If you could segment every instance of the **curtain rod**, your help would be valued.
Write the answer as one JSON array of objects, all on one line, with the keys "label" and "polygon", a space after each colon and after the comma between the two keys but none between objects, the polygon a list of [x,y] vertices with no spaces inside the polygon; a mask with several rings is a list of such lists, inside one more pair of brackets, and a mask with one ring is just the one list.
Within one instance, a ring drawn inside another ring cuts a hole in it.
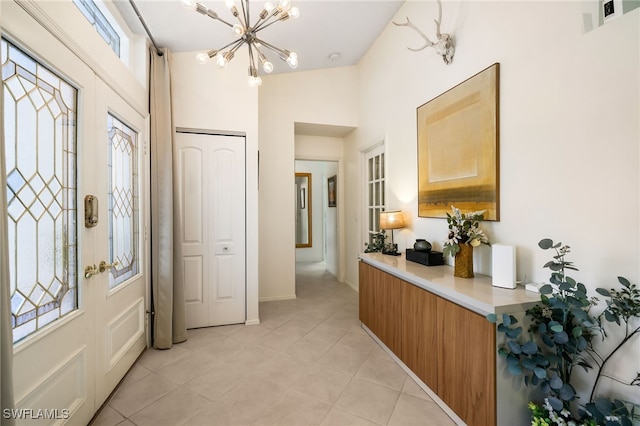
[{"label": "curtain rod", "polygon": [[143,26],[153,45],[156,50],[157,55],[159,56],[163,56],[163,53],[158,46],[155,41],[155,40],[152,35],[143,18],[140,13],[133,0],[129,0],[129,1],[137,16]]}]

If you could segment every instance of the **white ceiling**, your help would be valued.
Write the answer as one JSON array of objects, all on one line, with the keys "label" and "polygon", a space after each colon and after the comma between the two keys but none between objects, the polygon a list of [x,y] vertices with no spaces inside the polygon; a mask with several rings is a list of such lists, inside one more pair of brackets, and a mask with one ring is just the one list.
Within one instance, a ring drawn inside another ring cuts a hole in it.
[{"label": "white ceiling", "polygon": [[[389,23],[403,2],[399,0],[292,0],[293,5],[300,9],[300,18],[277,23],[260,32],[260,37],[265,41],[279,48],[297,52],[299,61],[298,71],[352,65],[357,63],[380,33]],[[220,48],[235,39],[228,26],[184,7],[179,0],[133,0],[156,42],[161,47],[168,47],[172,52],[201,51]],[[144,34],[144,30],[129,1],[117,0],[116,6],[131,29],[138,34]],[[231,22],[235,20],[222,0],[199,0],[203,4],[217,12],[221,18]],[[274,73],[290,72],[288,65],[266,51],[274,65]],[[250,9],[253,22],[264,5],[264,1],[250,1]],[[328,57],[335,52],[341,54],[338,59],[332,60]]]}]

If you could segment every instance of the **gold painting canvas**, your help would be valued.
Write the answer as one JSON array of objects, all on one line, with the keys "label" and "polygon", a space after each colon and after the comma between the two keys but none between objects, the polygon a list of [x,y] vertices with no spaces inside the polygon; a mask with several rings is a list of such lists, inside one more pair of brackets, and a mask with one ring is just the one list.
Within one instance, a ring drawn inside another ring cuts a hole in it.
[{"label": "gold painting canvas", "polygon": [[499,195],[498,108],[499,64],[496,63],[432,100],[417,108],[418,138],[418,189],[419,217],[445,218],[453,205],[464,212],[469,211],[486,210],[484,220],[499,220]]}]

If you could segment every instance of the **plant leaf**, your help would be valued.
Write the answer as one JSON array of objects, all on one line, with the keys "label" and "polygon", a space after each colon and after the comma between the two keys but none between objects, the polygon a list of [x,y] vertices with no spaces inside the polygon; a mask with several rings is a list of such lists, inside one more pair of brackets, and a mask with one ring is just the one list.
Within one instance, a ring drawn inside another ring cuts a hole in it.
[{"label": "plant leaf", "polygon": [[511,317],[507,314],[502,314],[502,323],[507,327],[509,327],[511,324]]},{"label": "plant leaf", "polygon": [[537,344],[533,341],[529,341],[522,345],[521,348],[522,352],[528,355],[532,355],[537,353],[538,352],[538,348]]},{"label": "plant leaf", "polygon": [[535,376],[541,379],[543,379],[547,377],[546,370],[542,368],[538,367],[537,366],[534,370],[534,372]]},{"label": "plant leaf", "polygon": [[539,241],[538,245],[541,249],[546,250],[552,247],[553,247],[553,241],[550,239],[546,238]]},{"label": "plant leaf", "polygon": [[522,371],[519,365],[517,364],[510,364],[509,363],[508,368],[509,373],[515,376],[519,376],[522,375]]},{"label": "plant leaf", "polygon": [[518,328],[510,329],[506,332],[507,337],[508,337],[511,339],[515,339],[520,335],[522,331],[522,327],[516,327]]},{"label": "plant leaf", "polygon": [[596,288],[596,292],[603,296],[608,297],[612,296],[611,295],[609,291],[603,288]]},{"label": "plant leaf", "polygon": [[521,366],[530,371],[535,371],[536,368],[538,368],[536,364],[532,359],[528,358],[524,358],[521,362]]},{"label": "plant leaf", "polygon": [[620,283],[622,285],[627,288],[629,288],[631,284],[630,283],[625,277],[618,276],[618,280]]},{"label": "plant leaf", "polygon": [[568,334],[566,332],[562,331],[563,332],[557,333],[555,334],[554,338],[554,342],[561,345],[564,344],[566,344],[569,340]]},{"label": "plant leaf", "polygon": [[514,354],[518,355],[522,353],[521,347],[518,343],[513,341],[509,341],[508,344],[509,348],[513,354]]},{"label": "plant leaf", "polygon": [[491,313],[491,314],[486,315],[486,319],[490,322],[492,323],[496,323],[497,322],[497,318],[496,314]]},{"label": "plant leaf", "polygon": [[549,396],[548,399],[549,404],[551,405],[554,410],[559,412],[560,411],[563,409],[563,405],[562,401],[557,398],[553,396]]},{"label": "plant leaf", "polygon": [[540,294],[551,294],[553,291],[552,285],[546,284],[539,289]]},{"label": "plant leaf", "polygon": [[560,397],[562,400],[569,401],[574,399],[575,397],[575,391],[571,385],[567,383],[566,383],[564,384],[563,384],[559,391]]},{"label": "plant leaf", "polygon": [[595,405],[599,412],[605,416],[607,416],[611,414],[612,409],[612,405],[611,401],[606,398],[600,397],[595,399]]},{"label": "plant leaf", "polygon": [[583,351],[587,348],[588,342],[583,336],[581,336],[577,338],[577,348],[579,351]]},{"label": "plant leaf", "polygon": [[563,385],[564,384],[562,380],[559,376],[555,375],[550,380],[550,387],[555,390],[559,390]]},{"label": "plant leaf", "polygon": [[562,325],[563,324],[554,323],[556,324],[550,325],[550,328],[553,332],[558,333],[563,331],[564,329]]}]

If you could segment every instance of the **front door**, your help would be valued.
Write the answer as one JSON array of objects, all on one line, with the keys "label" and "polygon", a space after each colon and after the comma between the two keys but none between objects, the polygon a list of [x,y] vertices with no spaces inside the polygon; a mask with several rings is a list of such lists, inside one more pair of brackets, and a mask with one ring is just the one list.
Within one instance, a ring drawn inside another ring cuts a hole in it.
[{"label": "front door", "polygon": [[186,305],[187,328],[243,323],[246,319],[245,256],[245,137],[178,132],[176,136],[178,193],[177,198],[179,214],[177,218],[178,238],[182,255],[182,266]]},{"label": "front door", "polygon": [[[49,424],[62,420],[74,424],[86,424],[145,346],[145,274],[144,204],[141,190],[145,169],[140,147],[145,127],[144,119],[134,112],[99,79],[78,57],[38,24],[13,1],[3,4],[3,37],[2,41],[5,151],[7,170],[7,188],[11,298],[14,339],[14,386],[16,409],[12,415],[22,421]],[[124,279],[112,278],[121,275],[126,268],[129,274]],[[98,200],[86,204],[89,208],[85,216],[85,200]]]}]

